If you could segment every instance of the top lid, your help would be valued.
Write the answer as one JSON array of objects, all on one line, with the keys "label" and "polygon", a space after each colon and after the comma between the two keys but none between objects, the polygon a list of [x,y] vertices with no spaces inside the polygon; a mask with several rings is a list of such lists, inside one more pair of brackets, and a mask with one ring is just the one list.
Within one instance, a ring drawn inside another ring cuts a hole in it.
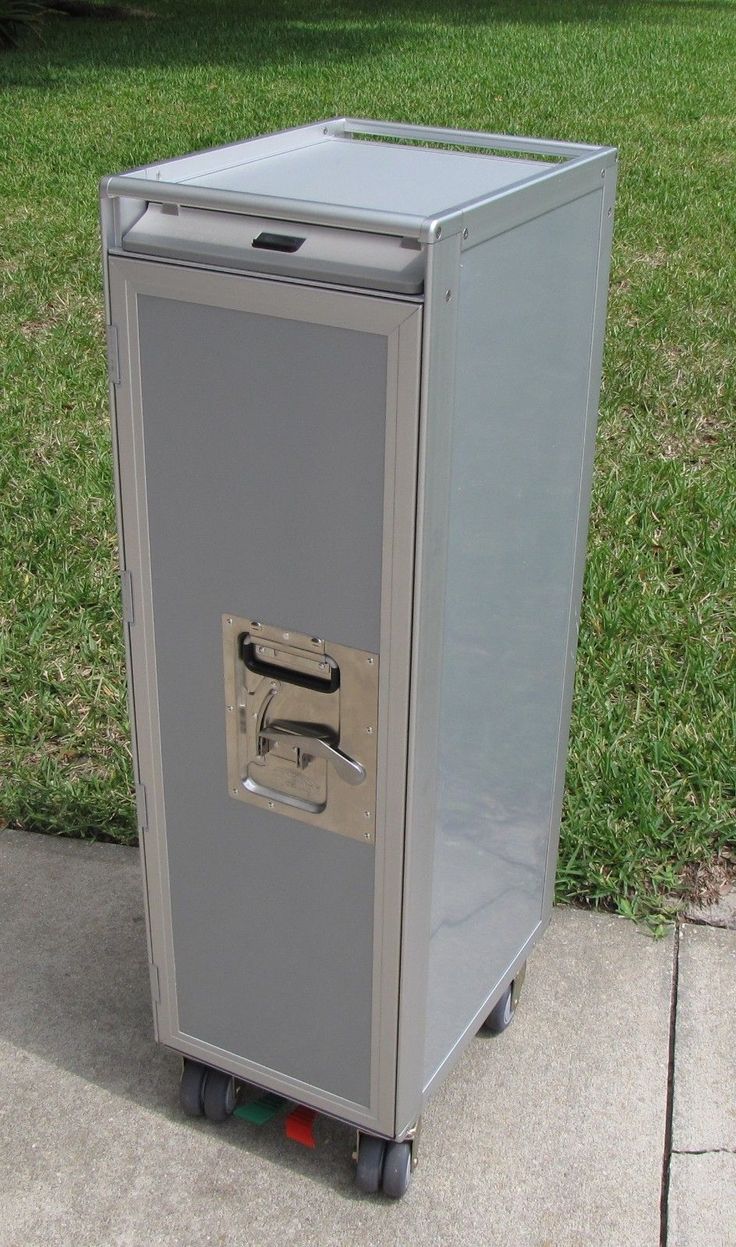
[{"label": "top lid", "polygon": [[437,216],[451,207],[480,198],[544,170],[537,161],[398,145],[377,141],[357,141],[328,135],[310,146],[219,169],[190,178],[189,184],[260,195],[373,210],[385,214],[399,213],[423,218]]},{"label": "top lid", "polygon": [[405,236],[432,242],[441,234],[438,221],[531,182],[557,176],[560,161],[571,166],[597,160],[612,150],[584,145],[410,125],[342,118],[281,132],[160,163],[105,180],[102,194],[166,203]]}]

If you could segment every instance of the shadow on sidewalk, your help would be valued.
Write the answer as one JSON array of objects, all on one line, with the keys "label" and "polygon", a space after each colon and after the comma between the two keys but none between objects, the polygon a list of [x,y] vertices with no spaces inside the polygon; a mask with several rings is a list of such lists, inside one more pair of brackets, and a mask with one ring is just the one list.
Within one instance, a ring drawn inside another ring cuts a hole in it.
[{"label": "shadow on sidewalk", "polygon": [[[153,1037],[142,891],[137,850],[117,846],[59,839],[11,830],[0,833],[0,1046],[20,1049],[59,1069],[59,1081],[68,1083],[69,1074],[166,1118],[177,1127],[212,1135],[216,1140],[312,1178],[349,1199],[356,1198],[351,1161],[353,1130],[329,1119],[318,1117],[315,1126],[319,1147],[312,1151],[286,1140],[279,1119],[259,1129],[233,1118],[222,1126],[184,1118],[178,1106],[179,1056],[157,1045]],[[55,1106],[51,1098],[45,1110],[52,1117]]]}]

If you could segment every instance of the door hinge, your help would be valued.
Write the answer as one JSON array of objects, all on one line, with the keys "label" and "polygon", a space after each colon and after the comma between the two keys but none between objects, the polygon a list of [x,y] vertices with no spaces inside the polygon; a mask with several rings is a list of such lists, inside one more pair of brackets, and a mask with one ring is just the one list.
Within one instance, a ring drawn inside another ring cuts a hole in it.
[{"label": "door hinge", "polygon": [[130,571],[122,570],[120,574],[121,582],[121,594],[123,615],[124,623],[132,626],[134,623],[134,611],[132,577]]},{"label": "door hinge", "polygon": [[138,818],[139,830],[144,831],[148,828],[147,805],[147,799],[145,786],[141,784],[136,784],[136,803],[138,814]]},{"label": "door hinge", "polygon": [[111,383],[115,386],[121,385],[121,373],[118,330],[116,325],[110,324],[106,326],[107,340],[107,352],[109,375]]},{"label": "door hinge", "polygon": [[161,999],[160,988],[160,983],[158,967],[155,963],[151,962],[149,966],[152,998],[155,1004],[159,1004]]}]

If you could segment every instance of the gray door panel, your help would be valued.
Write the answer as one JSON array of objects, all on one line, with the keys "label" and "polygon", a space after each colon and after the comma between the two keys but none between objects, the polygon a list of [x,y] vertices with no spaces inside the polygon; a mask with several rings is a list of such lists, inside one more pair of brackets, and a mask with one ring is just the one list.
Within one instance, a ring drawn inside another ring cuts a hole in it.
[{"label": "gray door panel", "polygon": [[[221,616],[228,611],[377,653],[380,646],[386,416],[390,323],[382,333],[340,326],[339,308],[331,324],[219,305],[211,275],[203,299],[169,296],[165,267],[154,292],[149,265],[126,266],[150,272],[142,292],[129,287],[129,312],[140,363],[140,396],[169,891],[170,930],[179,1032],[357,1104],[369,1105],[371,1090],[374,953],[375,847],[231,799],[227,784]],[[390,322],[401,319],[395,305],[385,311]]]}]

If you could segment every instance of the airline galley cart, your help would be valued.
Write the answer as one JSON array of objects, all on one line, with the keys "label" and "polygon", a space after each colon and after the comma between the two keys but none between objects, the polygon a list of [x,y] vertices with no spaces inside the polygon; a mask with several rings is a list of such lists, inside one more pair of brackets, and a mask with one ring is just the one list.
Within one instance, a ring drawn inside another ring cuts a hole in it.
[{"label": "airline galley cart", "polygon": [[129,688],[157,1039],[183,1056],[182,1108],[221,1121],[250,1085],[356,1126],[357,1186],[400,1197],[416,1162],[422,1107],[481,1027],[499,1033],[513,1015],[528,954],[550,917],[563,786],[600,376],[616,170],[614,149],[342,118],[191,155],[103,180],[101,192],[112,412]]}]

